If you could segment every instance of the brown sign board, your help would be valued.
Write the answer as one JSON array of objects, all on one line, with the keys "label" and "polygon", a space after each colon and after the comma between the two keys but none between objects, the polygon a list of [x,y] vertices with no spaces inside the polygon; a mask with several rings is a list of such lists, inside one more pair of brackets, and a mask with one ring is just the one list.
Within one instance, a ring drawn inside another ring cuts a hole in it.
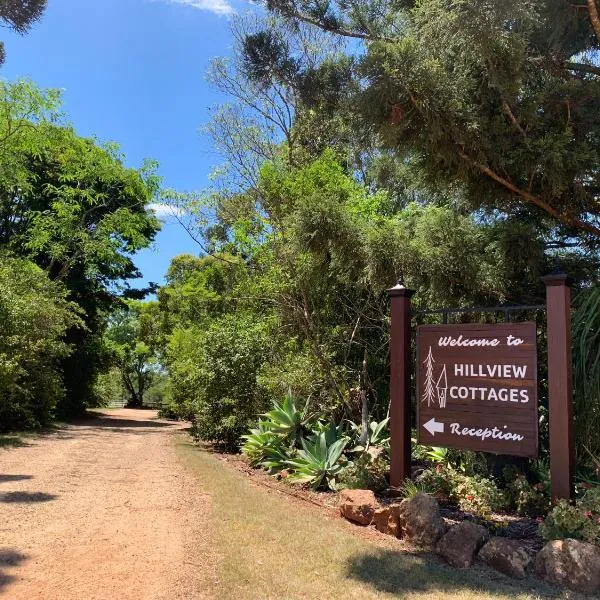
[{"label": "brown sign board", "polygon": [[426,325],[417,327],[417,416],[418,442],[422,444],[530,457],[538,455],[537,373],[536,326],[532,322],[490,324]]}]

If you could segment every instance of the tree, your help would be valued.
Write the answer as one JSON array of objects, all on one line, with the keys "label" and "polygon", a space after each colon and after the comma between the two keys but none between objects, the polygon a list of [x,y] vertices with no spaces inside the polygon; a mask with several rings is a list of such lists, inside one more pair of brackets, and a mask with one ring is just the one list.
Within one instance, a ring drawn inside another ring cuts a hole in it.
[{"label": "tree", "polygon": [[140,275],[131,258],[137,250],[148,247],[161,224],[147,207],[160,187],[151,162],[137,170],[126,167],[116,144],[99,145],[95,140],[79,137],[72,128],[58,122],[59,98],[55,92],[45,92],[26,82],[0,85],[0,109],[5,116],[0,126],[0,248],[31,259],[48,273],[50,279],[63,282],[69,291],[71,299],[83,309],[85,326],[70,327],[65,339],[75,350],[63,363],[66,396],[60,407],[64,415],[80,412],[92,398],[92,386],[101,361],[101,339],[107,314],[118,299],[119,293],[130,293],[127,281]]},{"label": "tree", "polygon": [[[47,0],[4,0],[0,5],[0,20],[6,24],[6,26],[20,34],[24,34],[28,32],[34,23],[40,19],[46,8]],[[4,62],[5,58],[4,44],[0,41],[0,64]]]},{"label": "tree", "polygon": [[436,399],[433,372],[433,363],[435,362],[433,358],[431,347],[429,347],[429,351],[426,359],[424,363],[426,367],[425,382],[425,386],[423,396],[420,402],[427,402],[428,407],[436,403]]},{"label": "tree", "polygon": [[160,370],[157,353],[159,339],[158,312],[158,304],[154,302],[129,301],[123,307],[112,312],[105,336],[105,343],[111,355],[119,370],[123,385],[129,395],[128,407],[137,408],[142,407],[144,402],[144,396],[154,379],[155,374]]},{"label": "tree", "polygon": [[433,186],[459,184],[471,208],[496,209],[524,220],[545,221],[549,232],[563,244],[574,235],[596,249],[600,235],[600,210],[598,202],[600,147],[600,118],[597,108],[600,101],[600,69],[596,58],[600,43],[598,35],[597,4],[592,0],[579,5],[558,0],[493,2],[433,0],[395,3],[364,1],[350,4],[332,1],[324,4],[315,0],[267,0],[268,7],[294,23],[309,24],[338,35],[365,41],[364,53],[358,55],[353,77],[363,84],[355,96],[362,126],[376,130],[382,147],[394,150],[404,160],[414,163]]}]

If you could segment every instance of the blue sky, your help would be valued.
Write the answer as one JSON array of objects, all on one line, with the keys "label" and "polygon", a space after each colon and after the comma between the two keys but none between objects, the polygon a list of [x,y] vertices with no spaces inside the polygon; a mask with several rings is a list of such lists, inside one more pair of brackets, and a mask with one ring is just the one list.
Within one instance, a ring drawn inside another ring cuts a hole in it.
[{"label": "blue sky", "polygon": [[[119,141],[130,166],[139,166],[145,157],[156,158],[165,186],[183,191],[205,188],[212,168],[220,163],[220,158],[212,152],[209,140],[200,134],[199,129],[208,119],[208,109],[224,99],[205,82],[205,73],[211,57],[231,55],[231,37],[229,33],[229,16],[235,10],[247,10],[249,4],[231,4],[231,0],[49,0],[45,16],[23,38],[6,30],[0,30],[0,38],[5,42],[7,59],[0,71],[0,76],[8,80],[27,76],[41,86],[63,88],[65,111],[80,135],[95,135],[101,140]],[[162,282],[171,257],[182,252],[198,252],[198,248],[181,227],[171,219],[167,219],[153,249],[140,253],[135,259],[146,281]],[[143,282],[132,283],[136,288]]]}]

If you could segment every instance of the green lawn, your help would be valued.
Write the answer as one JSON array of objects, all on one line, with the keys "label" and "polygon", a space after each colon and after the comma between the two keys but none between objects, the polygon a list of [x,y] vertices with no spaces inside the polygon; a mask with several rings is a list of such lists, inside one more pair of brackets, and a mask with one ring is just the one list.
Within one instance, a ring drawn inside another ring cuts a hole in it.
[{"label": "green lawn", "polygon": [[252,484],[247,477],[224,464],[215,456],[195,446],[185,436],[178,436],[176,446],[183,460],[198,476],[200,493],[209,493],[212,498],[214,530],[211,535],[221,557],[219,585],[214,591],[216,597],[226,599],[313,599],[426,598],[491,599],[576,598],[573,594],[561,594],[533,579],[518,583],[490,570],[479,567],[461,571],[440,562],[432,555],[415,555],[403,551],[401,542],[382,536],[362,536],[342,519],[321,514],[318,508],[292,501],[279,493]]}]

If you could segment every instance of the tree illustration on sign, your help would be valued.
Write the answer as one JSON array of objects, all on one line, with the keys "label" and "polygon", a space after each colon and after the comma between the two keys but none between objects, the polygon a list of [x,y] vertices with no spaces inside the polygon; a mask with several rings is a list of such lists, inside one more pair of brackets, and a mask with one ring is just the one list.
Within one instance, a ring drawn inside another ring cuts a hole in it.
[{"label": "tree illustration on sign", "polygon": [[433,357],[431,346],[429,346],[429,351],[426,359],[423,364],[426,366],[425,385],[421,402],[427,402],[428,407],[436,403],[436,396],[433,372],[433,365],[435,361]]}]

